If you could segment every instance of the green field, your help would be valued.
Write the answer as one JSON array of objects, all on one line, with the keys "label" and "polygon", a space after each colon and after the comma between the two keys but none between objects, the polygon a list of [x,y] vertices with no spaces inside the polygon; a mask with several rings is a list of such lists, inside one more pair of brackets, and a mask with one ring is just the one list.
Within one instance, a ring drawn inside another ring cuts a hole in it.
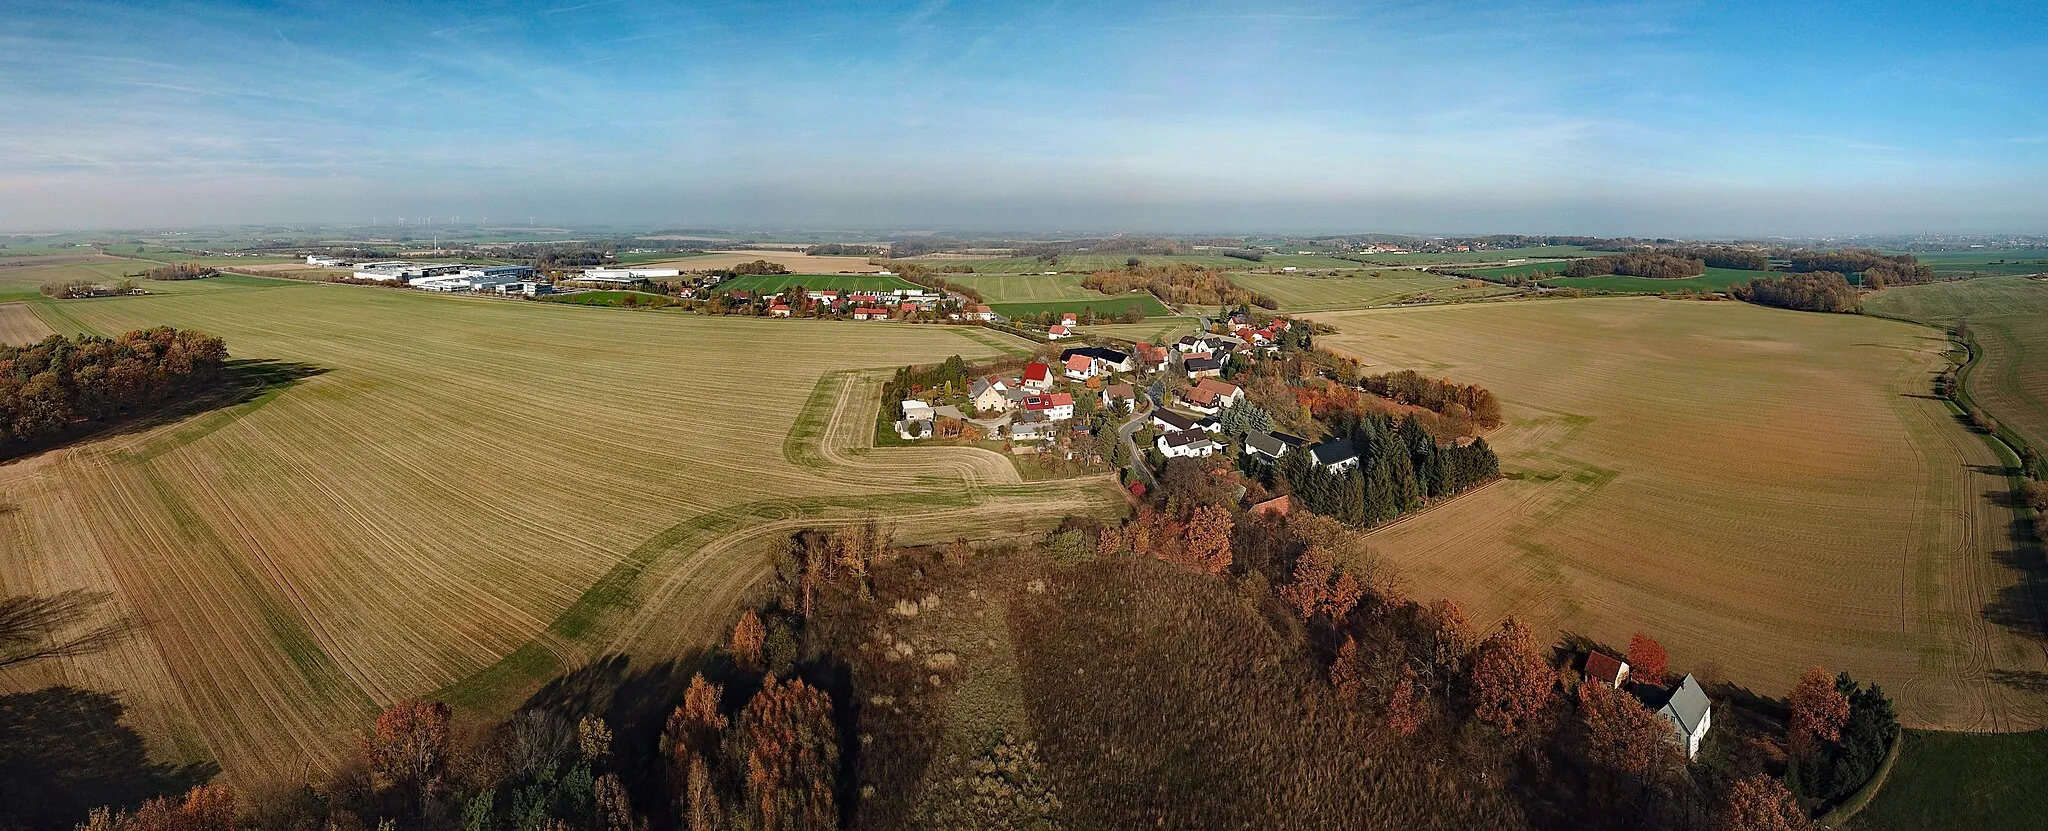
[{"label": "green field", "polygon": [[896,276],[866,275],[843,275],[792,274],[788,275],[747,275],[734,278],[719,284],[720,289],[732,291],[746,291],[758,294],[775,294],[791,288],[800,286],[808,290],[866,291],[886,291],[900,289],[918,289],[918,285]]},{"label": "green field", "polygon": [[1090,300],[1106,297],[1100,293],[1082,286],[1084,275],[1074,274],[1043,275],[1037,274],[982,275],[942,274],[945,279],[980,292],[988,303],[1015,303],[1078,300]]},{"label": "green field", "polygon": [[1771,277],[1773,273],[1755,271],[1719,268],[1707,268],[1704,274],[1695,277],[1680,279],[1656,279],[1619,275],[1610,275],[1582,278],[1557,278],[1543,281],[1544,285],[1560,288],[1572,288],[1591,291],[1650,294],[1685,291],[1706,292],[1721,292],[1759,277]]},{"label": "green field", "polygon": [[1232,273],[1229,280],[1242,287],[1272,297],[1280,303],[1279,311],[1296,312],[1359,308],[1427,297],[1438,300],[1465,299],[1511,293],[1517,289],[1490,284],[1474,286],[1467,280],[1406,270],[1328,277],[1250,273]]},{"label": "green field", "polygon": [[1394,265],[1420,265],[1500,262],[1525,258],[1574,258],[1598,255],[1579,246],[1544,246],[1527,248],[1464,252],[1360,255],[1361,259],[1377,264]]},{"label": "green field", "polygon": [[589,306],[627,307],[638,308],[655,308],[678,304],[676,299],[666,295],[635,291],[614,291],[606,290],[541,296],[541,301]]},{"label": "green field", "polygon": [[2048,249],[1973,249],[1964,251],[1914,252],[1914,256],[1922,263],[1930,266],[1940,276],[1985,276],[2048,273]]},{"label": "green field", "polygon": [[[909,260],[935,268],[956,264],[972,267],[975,274],[1040,274],[1047,271],[1076,274],[1125,268],[1132,254],[1065,254],[1052,263],[1031,257],[969,259],[930,257]],[[1145,264],[1185,264],[1224,269],[1263,269],[1287,267],[1308,268],[1365,268],[1361,262],[1317,255],[1271,254],[1259,262],[1215,254],[1184,254],[1180,255],[1138,255]]]},{"label": "green field", "polygon": [[2039,452],[2048,453],[2048,281],[2017,277],[1992,277],[1886,289],[1867,296],[1863,304],[1870,313],[1910,319],[1945,328],[1965,319],[1983,355],[1967,377],[1968,392],[1977,405]]},{"label": "green field", "polygon": [[243,403],[164,425],[106,436],[0,466],[0,595],[103,589],[147,624],[137,638],[106,653],[9,669],[0,693],[64,684],[116,691],[159,762],[218,760],[243,792],[341,764],[378,708],[405,697],[439,698],[480,719],[498,719],[552,676],[604,654],[632,655],[636,668],[695,653],[722,637],[741,599],[766,571],[779,540],[795,528],[884,516],[903,543],[985,539],[1043,530],[1063,515],[1123,508],[1109,477],[1025,483],[1002,455],[964,448],[871,449],[882,377],[904,363],[997,357],[1030,344],[983,329],[658,314],[237,276],[179,284],[196,290],[148,296],[30,303],[27,309],[56,332],[112,334],[163,323],[223,336],[236,360],[267,362],[275,386]]},{"label": "green field", "polygon": [[1466,270],[1462,272],[1483,277],[1500,277],[1526,275],[1542,272],[1560,274],[1573,261],[1569,260],[1541,260],[1506,266]]},{"label": "green field", "polygon": [[1115,297],[1096,294],[1091,298],[1041,302],[997,303],[988,304],[996,312],[1008,317],[1038,314],[1042,312],[1077,313],[1091,309],[1098,315],[1116,315],[1130,309],[1137,309],[1148,317],[1173,315],[1173,311],[1151,294],[1138,292]]},{"label": "green field", "polygon": [[1909,730],[1904,733],[1905,744],[1890,778],[1875,798],[1848,826],[1856,831],[1935,831],[1939,829],[1970,829],[1974,831],[2035,831],[2048,822],[2048,764],[2048,731],[2000,734],[1974,734]]}]

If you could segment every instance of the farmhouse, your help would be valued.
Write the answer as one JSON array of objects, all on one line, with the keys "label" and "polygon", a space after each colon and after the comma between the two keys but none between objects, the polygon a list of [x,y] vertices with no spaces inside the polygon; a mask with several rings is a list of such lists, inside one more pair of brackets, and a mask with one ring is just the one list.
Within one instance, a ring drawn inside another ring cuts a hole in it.
[{"label": "farmhouse", "polygon": [[1084,356],[1095,362],[1102,373],[1129,372],[1136,368],[1129,354],[1117,350],[1104,347],[1081,347],[1065,350],[1061,355],[1061,361],[1069,361],[1076,356]]},{"label": "farmhouse", "polygon": [[1684,751],[1688,759],[1696,758],[1702,738],[1711,727],[1711,701],[1693,675],[1687,673],[1677,685],[1668,690],[1653,684],[1637,684],[1632,691],[1644,704],[1666,719],[1673,731],[1672,738]]},{"label": "farmhouse", "polygon": [[1043,392],[1050,389],[1053,383],[1050,365],[1040,361],[1035,361],[1026,365],[1021,382],[1021,386],[1032,391]]},{"label": "farmhouse", "polygon": [[1062,325],[1054,325],[1048,328],[1047,337],[1050,340],[1059,340],[1072,336],[1073,333],[1069,326]]},{"label": "farmhouse", "polygon": [[1290,451],[1298,448],[1304,441],[1299,438],[1285,433],[1253,431],[1245,436],[1244,449],[1246,455],[1264,460],[1268,463],[1276,461]]},{"label": "farmhouse", "polygon": [[855,320],[863,321],[870,320],[887,320],[891,312],[885,308],[864,306],[855,308],[852,315]]},{"label": "farmhouse", "polygon": [[1630,669],[1627,662],[1596,650],[1591,652],[1586,659],[1584,675],[1587,680],[1596,681],[1609,687],[1619,689],[1626,682]]},{"label": "farmhouse", "polygon": [[1315,462],[1334,473],[1343,473],[1358,468],[1359,459],[1351,441],[1347,438],[1329,441],[1310,449]]},{"label": "farmhouse", "polygon": [[1156,440],[1156,445],[1162,454],[1168,458],[1202,458],[1214,454],[1219,446],[1205,432],[1198,430],[1169,432]]},{"label": "farmhouse", "polygon": [[1074,313],[1062,313],[1061,325],[1070,329],[1078,325],[1078,316]]},{"label": "farmhouse", "polygon": [[1196,386],[1179,391],[1180,397],[1187,407],[1207,415],[1213,415],[1243,400],[1245,396],[1241,388],[1219,380],[1204,377]]},{"label": "farmhouse", "polygon": [[770,306],[769,311],[770,315],[776,317],[791,317],[793,313],[791,308],[787,303],[778,302]]}]

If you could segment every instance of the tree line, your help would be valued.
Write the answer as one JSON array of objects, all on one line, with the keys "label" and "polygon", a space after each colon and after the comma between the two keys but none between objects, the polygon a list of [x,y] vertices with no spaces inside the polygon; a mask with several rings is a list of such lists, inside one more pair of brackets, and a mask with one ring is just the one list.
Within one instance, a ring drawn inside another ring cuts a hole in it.
[{"label": "tree line", "polygon": [[150,280],[169,281],[209,278],[219,273],[216,268],[195,263],[178,262],[143,271],[141,275]]},{"label": "tree line", "polygon": [[1412,416],[1397,422],[1383,413],[1366,414],[1348,431],[1341,433],[1358,457],[1358,465],[1340,473],[1318,463],[1306,447],[1289,452],[1275,463],[1270,480],[1281,490],[1292,494],[1301,508],[1330,517],[1353,527],[1371,527],[1388,522],[1431,502],[1463,492],[1499,477],[1499,460],[1481,437],[1467,444],[1439,444]]},{"label": "tree line", "polygon": [[[968,298],[978,303],[986,304],[985,296],[978,289],[935,275],[930,267],[921,263],[892,261],[888,263],[889,269],[908,282],[937,292],[948,293]],[[962,273],[947,271],[948,267],[940,269],[940,273]],[[964,267],[966,273],[972,273],[972,267]]]},{"label": "tree line", "polygon": [[888,254],[890,249],[889,245],[832,243],[825,243],[810,246],[803,250],[806,255],[817,256],[875,256]]},{"label": "tree line", "polygon": [[1935,279],[1932,267],[1920,263],[1912,254],[1885,255],[1873,250],[1852,248],[1833,251],[1792,251],[1787,254],[1793,272],[1833,272],[1839,274],[1861,274],[1863,283],[1867,288],[1877,289],[1889,285],[1900,285],[1929,282]]},{"label": "tree line", "polygon": [[1566,277],[1588,277],[1614,274],[1654,279],[1680,279],[1697,276],[1704,273],[1706,265],[1702,260],[1662,253],[1626,253],[1576,260],[1566,266],[1563,272]]},{"label": "tree line", "polygon": [[1652,252],[1680,258],[1699,260],[1705,267],[1762,271],[1770,269],[1770,257],[1764,251],[1722,246],[1677,247],[1671,246],[1659,246]]},{"label": "tree line", "polygon": [[111,339],[86,334],[68,338],[55,334],[34,345],[22,347],[0,346],[0,432],[0,456],[9,455],[27,446],[57,438],[84,425],[107,421],[198,392],[219,378],[227,356],[225,341],[196,331],[159,327],[132,331]]},{"label": "tree line", "polygon": [[1119,295],[1138,290],[1147,291],[1169,305],[1193,304],[1234,306],[1251,305],[1266,309],[1276,309],[1279,303],[1271,297],[1242,288],[1230,282],[1220,269],[1206,268],[1185,263],[1150,265],[1140,263],[1121,270],[1097,271],[1083,278],[1083,287],[1111,295]]},{"label": "tree line", "polygon": [[1733,292],[1737,298],[1762,305],[1805,311],[1846,313],[1858,311],[1860,304],[1856,291],[1841,274],[1832,272],[1808,272],[1769,278],[1754,278],[1747,283],[1733,287]]},{"label": "tree line", "polygon": [[1456,383],[1447,379],[1430,378],[1412,370],[1403,370],[1397,372],[1363,377],[1359,385],[1368,392],[1405,404],[1419,406],[1437,413],[1472,418],[1482,429],[1491,430],[1501,425],[1502,419],[1500,405],[1489,390],[1477,385]]}]

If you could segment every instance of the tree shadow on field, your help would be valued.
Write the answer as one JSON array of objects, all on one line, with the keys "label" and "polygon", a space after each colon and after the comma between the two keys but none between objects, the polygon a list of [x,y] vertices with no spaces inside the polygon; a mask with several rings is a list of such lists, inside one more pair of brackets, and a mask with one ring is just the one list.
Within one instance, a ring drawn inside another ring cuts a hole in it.
[{"label": "tree shadow on field", "polygon": [[306,379],[328,372],[327,368],[308,363],[260,359],[226,360],[221,376],[196,395],[111,419],[83,423],[58,435],[33,442],[0,444],[0,464],[9,464],[42,453],[100,439],[142,432],[204,414],[265,400]]},{"label": "tree shadow on field", "polygon": [[7,828],[67,830],[84,821],[91,809],[104,805],[132,810],[151,797],[181,793],[214,777],[220,769],[215,764],[165,765],[150,762],[141,735],[119,721],[125,709],[114,695],[68,687],[53,687],[32,692],[0,696],[0,819]]},{"label": "tree shadow on field", "polygon": [[1990,676],[1993,681],[2022,691],[2038,694],[2048,694],[2048,672],[1997,669],[1991,672]]}]

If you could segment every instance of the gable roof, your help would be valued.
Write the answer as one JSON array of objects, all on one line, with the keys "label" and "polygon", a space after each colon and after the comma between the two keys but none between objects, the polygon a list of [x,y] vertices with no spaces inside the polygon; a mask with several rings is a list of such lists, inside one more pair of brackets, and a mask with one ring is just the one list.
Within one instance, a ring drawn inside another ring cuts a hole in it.
[{"label": "gable roof", "polygon": [[1191,357],[1184,361],[1184,367],[1189,372],[1220,371],[1222,367],[1221,363],[1211,358]]},{"label": "gable roof", "polygon": [[1326,442],[1311,449],[1312,454],[1316,462],[1323,465],[1329,465],[1356,458],[1357,454],[1349,438],[1344,438]]},{"label": "gable roof", "polygon": [[1102,393],[1109,399],[1135,399],[1135,391],[1131,384],[1123,383],[1107,385]]},{"label": "gable roof", "polygon": [[1168,432],[1163,438],[1167,445],[1171,447],[1186,447],[1205,443],[1213,446],[1214,443],[1205,432],[1197,430]]},{"label": "gable roof", "polygon": [[1287,494],[1255,504],[1249,511],[1256,515],[1265,515],[1274,514],[1285,515],[1290,513],[1293,507],[1291,497]]},{"label": "gable roof", "polygon": [[1585,664],[1585,675],[1591,679],[1596,679],[1608,685],[1613,685],[1619,682],[1626,666],[1625,662],[1599,651],[1594,651],[1589,654]]},{"label": "gable roof", "polygon": [[1672,722],[1680,732],[1689,735],[1693,733],[1711,708],[1711,703],[1701,686],[1691,674],[1687,674],[1671,692],[1669,697],[1658,712]]},{"label": "gable roof", "polygon": [[1081,355],[1075,355],[1066,359],[1065,364],[1066,368],[1070,371],[1079,372],[1086,372],[1091,370],[1093,366],[1093,361],[1088,357]]},{"label": "gable roof", "polygon": [[1247,434],[1245,442],[1247,448],[1267,456],[1278,457],[1301,444],[1301,440],[1283,433],[1263,432],[1255,431]]},{"label": "gable roof", "polygon": [[1023,381],[1045,381],[1050,379],[1050,368],[1046,363],[1034,361],[1026,365],[1023,375]]},{"label": "gable roof", "polygon": [[1167,424],[1169,429],[1179,431],[1195,429],[1197,421],[1170,410],[1160,408],[1153,411],[1152,418]]}]

